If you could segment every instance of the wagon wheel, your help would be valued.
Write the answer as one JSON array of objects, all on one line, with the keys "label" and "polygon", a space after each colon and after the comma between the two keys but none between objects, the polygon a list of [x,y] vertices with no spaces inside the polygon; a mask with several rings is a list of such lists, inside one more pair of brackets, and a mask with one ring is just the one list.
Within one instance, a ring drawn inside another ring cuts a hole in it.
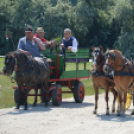
[{"label": "wagon wheel", "polygon": [[[47,102],[50,102],[51,98],[51,93],[50,91],[47,95]],[[45,96],[40,96],[42,103],[45,102]],[[40,94],[45,94],[44,89],[40,89]]]},{"label": "wagon wheel", "polygon": [[[14,100],[16,104],[18,103],[19,99],[19,89],[15,89],[14,92]],[[21,94],[21,98],[20,105],[24,105],[25,97],[25,95],[22,91]]]},{"label": "wagon wheel", "polygon": [[82,103],[84,98],[84,94],[85,90],[84,92],[84,86],[82,82],[76,82],[75,86],[74,87],[74,98],[76,103]]},{"label": "wagon wheel", "polygon": [[55,87],[55,89],[52,89],[52,104],[56,106],[59,106],[61,104],[62,100],[62,90],[60,85],[58,84],[56,84]]}]

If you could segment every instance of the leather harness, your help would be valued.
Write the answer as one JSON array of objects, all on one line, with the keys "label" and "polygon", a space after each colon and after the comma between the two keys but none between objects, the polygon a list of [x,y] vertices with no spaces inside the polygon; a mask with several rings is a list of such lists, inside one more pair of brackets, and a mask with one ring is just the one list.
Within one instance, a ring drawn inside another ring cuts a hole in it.
[{"label": "leather harness", "polygon": [[[114,71],[114,76],[133,76],[133,80],[131,84],[130,84],[128,88],[131,88],[134,82],[134,75],[128,63],[128,60],[125,58],[126,61],[123,67],[120,71]],[[108,52],[106,58],[107,59],[109,54],[110,55],[113,57],[113,61],[112,66],[114,64],[115,56],[115,54],[113,53]],[[125,72],[124,70],[128,65],[129,72]],[[133,67],[134,70],[134,64],[132,61]],[[112,65],[106,64],[104,64],[110,66]],[[113,67],[113,69],[114,69],[114,68]]]},{"label": "leather harness", "polygon": [[[35,60],[37,64],[38,68],[38,72],[35,71],[33,67],[33,63],[31,59],[27,58],[27,59],[26,63],[22,65],[19,67],[18,68],[17,62],[17,58],[15,58],[15,66],[13,67],[15,67],[14,71],[16,72],[15,75],[16,76],[12,78],[15,78],[15,81],[19,74],[20,75],[24,75],[26,73],[32,73],[36,75],[37,77],[37,79],[34,81],[36,82],[39,77],[40,81],[41,81],[41,79],[39,75],[40,75],[40,67],[37,61]],[[30,70],[26,70],[27,65],[29,65],[30,63]],[[18,70],[22,70],[20,71],[18,73]]]},{"label": "leather harness", "polygon": [[[113,80],[113,77],[110,76],[105,74],[103,71],[95,70],[96,71],[92,71],[92,76],[100,77],[104,77],[109,78],[112,80]],[[96,50],[93,52],[100,52],[101,54],[101,59],[99,62],[98,61],[96,66],[100,66],[99,65],[102,61],[103,59],[104,61],[104,56],[102,52],[100,50]]]},{"label": "leather harness", "polygon": [[[114,77],[115,76],[133,76],[133,80],[131,84],[130,84],[128,88],[131,88],[134,82],[134,75],[128,63],[128,61],[125,57],[126,61],[126,62],[123,67],[120,71],[114,71]],[[103,77],[101,76],[106,77],[107,77],[113,80],[113,77],[112,77],[108,75],[104,74],[104,72],[102,72],[95,70],[97,71],[93,71],[92,74],[93,76],[100,77],[98,76]],[[113,68],[113,71],[114,69],[112,65],[114,64],[115,58],[115,54],[108,52],[106,56],[106,60],[108,57],[108,55],[111,55],[113,59],[113,63],[111,65],[107,64],[104,65],[106,65]],[[124,72],[124,70],[126,67],[127,65],[129,69],[129,72]],[[100,61],[100,62],[97,63],[98,66],[104,58],[102,54],[103,53],[101,53],[102,57]],[[100,50],[96,50],[94,52],[102,52]],[[132,61],[133,67],[134,70],[134,64]]]}]

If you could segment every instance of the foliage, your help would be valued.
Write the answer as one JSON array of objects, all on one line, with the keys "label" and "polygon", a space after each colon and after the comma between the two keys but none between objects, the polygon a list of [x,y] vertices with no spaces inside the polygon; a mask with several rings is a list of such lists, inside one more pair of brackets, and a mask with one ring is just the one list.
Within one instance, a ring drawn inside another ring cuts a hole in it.
[{"label": "foliage", "polygon": [[113,9],[115,13],[113,14],[112,12],[112,18],[113,16],[116,22],[116,25],[121,28],[120,33],[120,35],[115,42],[114,45],[116,47],[128,58],[130,58],[131,53],[134,53],[134,31],[133,33],[134,29],[134,1],[130,0],[127,1],[123,0],[116,0],[115,3],[115,5]]},{"label": "foliage", "polygon": [[[134,22],[134,4],[133,0],[75,0],[22,0],[0,0],[0,55],[3,55],[9,51],[14,50],[13,43],[16,49],[18,42],[21,37],[25,36],[24,30],[26,26],[31,25],[35,32],[38,25],[44,28],[46,32],[45,37],[49,40],[54,39],[58,39],[58,44],[62,41],[59,40],[63,35],[63,30],[68,27],[72,29],[73,35],[77,38],[80,47],[85,47],[98,46],[102,45],[104,48],[108,47],[111,49],[115,47],[119,48],[125,55],[125,52],[129,53],[130,50],[133,51],[132,46],[133,43],[129,43],[129,40],[133,40]],[[7,28],[7,33],[9,36],[9,40],[7,45],[5,38]],[[120,48],[126,48],[128,51],[123,50]],[[127,47],[128,43],[132,47]]]}]

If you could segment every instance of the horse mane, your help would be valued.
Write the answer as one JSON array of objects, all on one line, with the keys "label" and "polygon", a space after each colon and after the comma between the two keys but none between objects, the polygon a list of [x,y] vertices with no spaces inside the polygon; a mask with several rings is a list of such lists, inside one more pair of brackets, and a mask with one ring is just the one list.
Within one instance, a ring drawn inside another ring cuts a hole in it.
[{"label": "horse mane", "polygon": [[104,54],[103,50],[100,50],[100,47],[95,47],[95,51],[96,50],[100,51],[103,56],[104,56]]},{"label": "horse mane", "polygon": [[12,51],[8,53],[4,56],[10,56],[14,57],[14,51]]},{"label": "horse mane", "polygon": [[121,51],[116,50],[113,51],[116,52],[122,56],[124,55],[120,52]]},{"label": "horse mane", "polygon": [[97,50],[101,51],[99,47],[95,47],[95,50]]},{"label": "horse mane", "polygon": [[20,51],[14,51],[7,53],[6,56],[12,56],[13,58],[17,55],[18,56],[22,54],[25,58],[29,58],[30,60],[35,61],[32,57],[28,56],[24,53]]}]

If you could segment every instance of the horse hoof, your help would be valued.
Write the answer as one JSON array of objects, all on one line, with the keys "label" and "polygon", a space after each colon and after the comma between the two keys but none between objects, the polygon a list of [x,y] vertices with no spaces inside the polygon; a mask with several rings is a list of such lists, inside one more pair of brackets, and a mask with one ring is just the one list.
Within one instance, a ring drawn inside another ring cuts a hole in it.
[{"label": "horse hoof", "polygon": [[120,116],[120,113],[118,113],[117,116]]},{"label": "horse hoof", "polygon": [[48,104],[45,104],[45,107],[48,107]]},{"label": "horse hoof", "polygon": [[19,109],[19,107],[15,107],[15,109]]},{"label": "horse hoof", "polygon": [[98,112],[94,111],[93,110],[93,114],[96,114]]},{"label": "horse hoof", "polygon": [[38,105],[35,103],[33,103],[33,107],[36,107]]},{"label": "horse hoof", "polygon": [[123,113],[119,115],[122,117],[125,117],[125,114]]},{"label": "horse hoof", "polygon": [[131,114],[132,115],[134,115],[134,109]]},{"label": "horse hoof", "polygon": [[26,108],[25,106],[24,110],[28,110],[27,106]]},{"label": "horse hoof", "polygon": [[110,115],[108,110],[107,112],[106,110],[106,115]]},{"label": "horse hoof", "polygon": [[110,115],[110,114],[106,112],[106,115]]}]

